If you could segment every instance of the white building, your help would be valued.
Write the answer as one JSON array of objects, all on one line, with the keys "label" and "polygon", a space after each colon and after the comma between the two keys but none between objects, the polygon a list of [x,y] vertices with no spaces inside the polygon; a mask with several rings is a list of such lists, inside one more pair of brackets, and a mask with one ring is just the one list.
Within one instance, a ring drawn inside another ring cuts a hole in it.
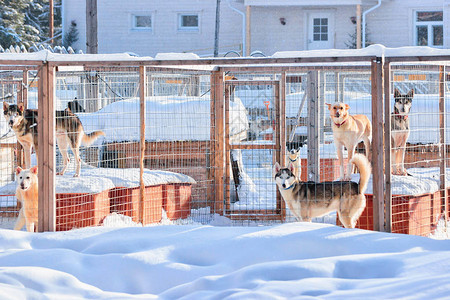
[{"label": "white building", "polygon": [[[241,50],[243,46],[247,55],[258,50],[269,56],[277,51],[337,48],[344,49],[353,43],[361,44],[378,43],[390,47],[418,45],[446,48],[450,47],[450,0],[259,0],[221,0],[220,18],[219,51],[222,55],[230,50]],[[158,53],[167,52],[192,52],[202,55],[212,55],[214,47],[216,8],[216,1],[210,0],[129,0],[125,2],[117,0],[97,0],[98,12],[98,53],[134,52],[142,56],[154,56]],[[76,22],[80,40],[72,47],[86,51],[86,0],[63,0],[63,31],[66,33],[72,21]],[[363,18],[366,26],[360,26],[367,33],[359,42],[352,35],[356,36],[356,24],[364,24]]]}]

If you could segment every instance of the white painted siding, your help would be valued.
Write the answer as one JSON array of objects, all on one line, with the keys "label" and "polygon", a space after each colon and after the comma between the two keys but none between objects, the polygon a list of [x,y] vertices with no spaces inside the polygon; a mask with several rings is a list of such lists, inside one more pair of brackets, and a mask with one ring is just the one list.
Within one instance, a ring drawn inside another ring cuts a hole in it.
[{"label": "white painted siding", "polygon": [[[306,20],[308,12],[319,11],[324,11],[324,8],[312,7],[251,7],[251,51],[260,50],[268,55],[272,55],[275,51],[285,51],[306,50],[307,28]],[[350,43],[350,35],[355,31],[355,25],[352,24],[350,18],[356,15],[356,6],[343,6],[341,7],[325,9],[334,13],[334,27],[335,31],[334,36],[335,42],[333,47],[338,49],[347,48],[346,43]],[[280,21],[281,16],[286,19],[286,25],[282,25]]]},{"label": "white painted siding", "polygon": [[[98,53],[134,52],[142,56],[154,56],[158,53],[165,52],[194,52],[200,54],[213,53],[214,41],[216,6],[216,2],[208,0],[168,0],[164,1],[130,0],[125,2],[121,0],[98,0]],[[226,1],[222,1],[221,9],[220,38],[219,46],[222,52],[231,49],[239,50],[239,46],[242,42],[242,16],[228,8]],[[85,0],[64,0],[64,12],[65,16],[64,25],[67,31],[72,19],[77,21],[80,38],[75,47],[84,51],[86,47],[85,30]],[[199,14],[200,28],[198,32],[185,32],[178,31],[178,13],[188,13],[194,12]],[[152,12],[154,19],[154,27],[152,31],[142,31],[132,30],[132,13]],[[233,2],[234,6],[242,11],[246,11],[243,6]]]},{"label": "white painted siding", "polygon": [[[411,46],[414,45],[414,15],[416,10],[444,10],[444,47],[449,48],[449,17],[450,9],[448,5],[443,5],[443,0],[393,0],[391,1],[384,1],[380,7],[367,15],[367,28],[369,33],[368,40],[374,43],[379,43],[389,47]],[[363,8],[367,9],[368,7]]]},{"label": "white painted siding", "polygon": [[[134,52],[142,56],[154,56],[158,53],[167,52],[192,52],[202,55],[213,54],[215,22],[215,9],[216,1],[208,0],[168,0],[164,1],[132,0],[124,2],[120,0],[98,0],[99,53]],[[275,1],[270,0],[270,6],[260,5],[251,7],[251,51],[259,50],[269,56],[276,51],[305,50],[307,46],[307,13],[311,11],[334,11],[334,48],[345,49],[351,40],[350,36],[356,29],[350,18],[356,16],[356,5],[343,5],[323,6],[327,1],[318,1],[316,6],[303,6],[307,2],[298,1],[295,6],[284,5],[274,6]],[[444,48],[450,48],[450,0],[383,0],[382,5],[367,15],[368,41],[394,47],[414,45],[414,14],[416,10],[444,10]],[[228,7],[227,0],[223,0],[221,8],[220,39],[220,53],[231,49],[238,50],[242,40],[242,16]],[[74,47],[86,51],[85,28],[85,0],[63,0],[64,29],[68,29],[72,20],[78,22],[79,40]],[[177,30],[177,14],[181,12],[198,12],[200,19],[200,30],[196,32],[181,32]],[[154,18],[153,31],[139,31],[131,29],[131,15],[136,12],[150,12]],[[232,5],[245,13],[244,0],[231,0]],[[363,12],[376,4],[374,0],[368,1],[350,0],[364,3]],[[250,3],[255,4],[257,0],[245,0],[246,4]],[[285,18],[286,25],[280,24],[280,18]]]}]

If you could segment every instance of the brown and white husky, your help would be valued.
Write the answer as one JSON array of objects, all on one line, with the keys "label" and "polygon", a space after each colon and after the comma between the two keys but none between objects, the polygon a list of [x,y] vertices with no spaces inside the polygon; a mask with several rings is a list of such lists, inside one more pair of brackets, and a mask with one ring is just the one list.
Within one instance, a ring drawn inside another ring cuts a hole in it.
[{"label": "brown and white husky", "polygon": [[366,205],[366,199],[364,193],[367,187],[371,172],[370,164],[366,156],[359,154],[355,154],[349,163],[356,165],[360,173],[360,182],[342,181],[323,182],[317,183],[312,181],[302,182],[293,174],[294,169],[291,162],[287,168],[283,168],[276,162],[273,168],[273,173],[274,179],[285,202],[291,211],[299,221],[311,221],[312,218],[324,216],[331,212],[336,211],[339,213],[339,219],[346,228],[354,228],[358,220]]},{"label": "brown and white husky", "polygon": [[[100,136],[105,134],[101,131],[96,131],[89,134],[85,134],[82,124],[77,115],[71,112],[69,108],[63,111],[56,111],[56,137],[57,143],[62,155],[64,165],[62,170],[56,174],[61,175],[65,173],[68,164],[70,160],[68,154],[69,145],[75,157],[76,169],[74,177],[80,176],[81,166],[81,161],[79,149],[81,145],[89,146]],[[31,167],[31,159],[32,147],[38,155],[38,128],[37,124],[38,118],[38,111],[33,109],[25,109],[23,103],[16,105],[3,102],[4,116],[8,124],[16,134],[17,139],[24,148],[25,165],[26,169]]]}]

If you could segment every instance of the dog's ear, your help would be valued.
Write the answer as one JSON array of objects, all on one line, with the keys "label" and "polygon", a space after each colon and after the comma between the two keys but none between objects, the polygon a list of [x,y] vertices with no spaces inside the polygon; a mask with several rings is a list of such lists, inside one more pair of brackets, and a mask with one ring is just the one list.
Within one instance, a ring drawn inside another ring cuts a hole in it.
[{"label": "dog's ear", "polygon": [[326,103],[324,104],[328,106],[328,110],[331,110],[332,108],[332,104]]},{"label": "dog's ear", "polygon": [[36,167],[33,167],[30,169],[31,173],[36,174],[37,176],[38,172],[38,166],[34,166]]},{"label": "dog's ear", "polygon": [[295,170],[293,163],[291,162],[289,162],[288,168],[293,174],[294,172],[294,168]]},{"label": "dog's ear", "polygon": [[411,101],[414,96],[414,89],[412,89],[407,93],[407,97],[411,99]]},{"label": "dog's ear", "polygon": [[16,174],[18,175],[23,169],[22,168],[18,166],[16,169]]},{"label": "dog's ear", "polygon": [[24,105],[24,103],[18,103],[18,108],[20,112],[23,112],[25,108]]},{"label": "dog's ear", "polygon": [[279,163],[277,162],[276,162],[273,167],[273,177],[275,177],[275,176],[281,169],[281,167]]},{"label": "dog's ear", "polygon": [[10,105],[6,102],[3,102],[3,110],[6,111],[8,110],[9,106]]},{"label": "dog's ear", "polygon": [[397,98],[401,96],[401,95],[400,91],[396,88],[395,87],[394,94],[394,98]]},{"label": "dog's ear", "polygon": [[350,109],[350,105],[348,104],[344,104],[346,112],[347,111]]}]

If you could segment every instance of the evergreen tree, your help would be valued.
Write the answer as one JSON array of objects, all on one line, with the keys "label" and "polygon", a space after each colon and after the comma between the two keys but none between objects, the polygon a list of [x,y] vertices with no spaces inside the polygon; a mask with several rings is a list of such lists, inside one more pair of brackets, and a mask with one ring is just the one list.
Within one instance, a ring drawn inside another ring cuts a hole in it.
[{"label": "evergreen tree", "polygon": [[78,41],[78,34],[77,25],[75,20],[72,20],[71,23],[70,27],[67,33],[65,34],[63,42],[63,47],[64,45],[67,49],[70,45],[71,46],[76,42]]},{"label": "evergreen tree", "polygon": [[[357,41],[357,28],[355,24],[355,28],[353,33],[351,34],[349,34],[350,40],[344,43],[350,49],[356,49],[357,47],[356,43]],[[366,24],[366,35],[365,33],[366,41],[366,47],[372,44],[373,43],[369,41],[369,31]],[[361,42],[362,40],[362,30],[361,28]]]},{"label": "evergreen tree", "polygon": [[[50,11],[49,0],[32,0],[25,13],[26,23],[38,29],[39,33],[39,41],[42,42],[48,40],[49,36],[49,25]],[[54,0],[54,28],[53,37],[58,36],[61,32],[61,0]],[[53,41],[53,45],[61,44],[61,37],[56,37]]]},{"label": "evergreen tree", "polygon": [[25,23],[25,17],[24,12],[28,7],[30,2],[25,0],[5,0],[0,2],[0,44],[5,48],[13,45],[22,44],[29,47],[33,42],[39,41],[38,30],[34,27]]},{"label": "evergreen tree", "polygon": [[[0,45],[6,48],[12,45],[24,45],[28,47],[34,43],[46,41],[49,37],[49,0],[2,0],[0,3]],[[58,35],[61,31],[61,0],[54,0],[54,36]],[[55,40],[56,44],[60,43],[61,38]]]}]

